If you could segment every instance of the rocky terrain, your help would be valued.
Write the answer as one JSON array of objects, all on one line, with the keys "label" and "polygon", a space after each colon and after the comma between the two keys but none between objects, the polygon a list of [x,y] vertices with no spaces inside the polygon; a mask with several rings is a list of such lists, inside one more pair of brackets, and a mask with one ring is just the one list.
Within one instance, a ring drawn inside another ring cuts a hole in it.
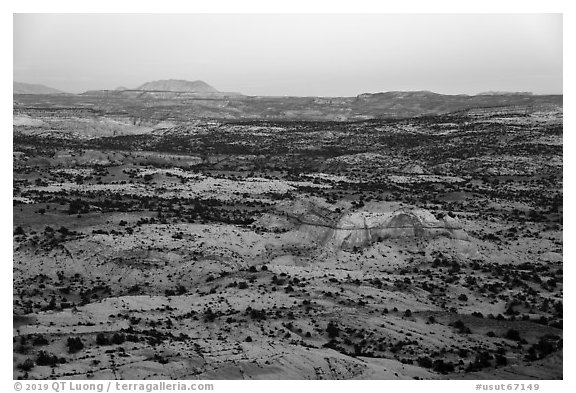
[{"label": "rocky terrain", "polygon": [[174,91],[168,84],[144,89],[91,92],[80,95],[15,95],[13,131],[14,379],[457,379],[563,379],[562,97],[495,93],[472,96],[444,96],[426,92],[368,94],[352,98],[192,97],[198,92]]}]

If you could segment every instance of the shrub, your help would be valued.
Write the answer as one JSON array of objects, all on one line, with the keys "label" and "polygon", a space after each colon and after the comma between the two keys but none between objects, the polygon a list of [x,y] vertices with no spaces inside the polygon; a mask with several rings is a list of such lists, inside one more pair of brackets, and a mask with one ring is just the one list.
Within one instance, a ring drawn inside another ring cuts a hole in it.
[{"label": "shrub", "polygon": [[340,330],[337,324],[332,322],[329,322],[326,329],[327,333],[330,338],[334,338],[339,336]]},{"label": "shrub", "polygon": [[60,362],[60,361],[57,356],[54,355],[46,352],[47,351],[40,351],[38,355],[36,360],[36,364],[40,366],[54,366]]},{"label": "shrub", "polygon": [[109,345],[109,341],[108,337],[104,334],[102,333],[98,333],[96,337],[96,344],[99,345]]},{"label": "shrub", "polygon": [[515,341],[521,341],[520,332],[514,329],[509,329],[506,333],[504,337],[507,339]]},{"label": "shrub", "polygon": [[454,364],[450,362],[444,362],[444,361],[440,359],[433,362],[433,370],[440,373],[444,374],[455,371],[454,370]]},{"label": "shrub", "polygon": [[210,309],[212,308],[208,308],[204,313],[204,317],[206,322],[212,322],[216,319],[217,315]]},{"label": "shrub", "polygon": [[35,364],[33,360],[31,359],[27,359],[22,363],[17,365],[17,368],[23,371],[27,372],[31,370],[34,366]]},{"label": "shrub", "polygon": [[534,344],[529,348],[528,353],[525,360],[531,361],[541,359],[550,354],[558,350],[562,347],[562,341],[559,336],[549,334],[544,336],[540,337],[538,343]]},{"label": "shrub", "polygon": [[69,352],[70,353],[75,353],[83,349],[84,347],[82,340],[78,337],[71,337],[67,339],[67,344]]},{"label": "shrub", "polygon": [[125,342],[125,338],[126,339],[124,334],[115,333],[112,337],[111,342],[112,344],[116,344],[119,345]]},{"label": "shrub", "polygon": [[243,281],[239,283],[238,286],[239,289],[247,289],[248,287],[248,283],[244,281]]},{"label": "shrub", "polygon": [[33,341],[33,345],[36,346],[46,345],[48,344],[48,340],[41,335],[39,335],[35,337]]},{"label": "shrub", "polygon": [[84,213],[88,213],[89,209],[89,204],[79,199],[77,199],[70,202],[69,207],[67,213],[71,215],[79,214]]},{"label": "shrub", "polygon": [[263,310],[251,309],[250,311],[250,315],[253,320],[266,320],[266,312]]},{"label": "shrub", "polygon": [[496,357],[496,365],[499,366],[505,366],[508,364],[507,359],[506,357],[500,354],[497,354]]},{"label": "shrub", "polygon": [[477,371],[478,371],[484,368],[492,366],[490,361],[494,358],[493,357],[488,351],[482,351],[476,355],[474,362],[471,362],[466,369],[466,372]]},{"label": "shrub", "polygon": [[471,332],[471,330],[467,327],[465,325],[461,320],[458,320],[451,325],[458,329],[459,333],[464,334],[470,334]]},{"label": "shrub", "polygon": [[425,368],[432,368],[433,364],[433,362],[429,357],[425,356],[426,357],[419,357],[417,360],[418,365]]}]

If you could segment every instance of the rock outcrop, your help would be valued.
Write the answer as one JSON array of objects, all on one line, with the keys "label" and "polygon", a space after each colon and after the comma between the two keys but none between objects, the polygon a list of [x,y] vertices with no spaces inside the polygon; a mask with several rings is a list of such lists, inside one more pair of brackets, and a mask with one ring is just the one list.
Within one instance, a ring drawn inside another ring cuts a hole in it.
[{"label": "rock outcrop", "polygon": [[327,240],[337,248],[344,249],[362,248],[386,239],[416,239],[420,240],[441,237],[463,240],[469,240],[458,220],[449,216],[439,219],[427,210],[403,208],[392,212],[354,212],[344,215],[333,228]]},{"label": "rock outcrop", "polygon": [[385,203],[373,206],[365,210],[347,212],[342,214],[339,209],[310,200],[299,199],[288,203],[279,204],[276,209],[276,214],[269,214],[262,217],[257,224],[265,227],[286,230],[297,230],[300,239],[304,234],[312,242],[339,249],[351,250],[369,247],[376,242],[381,242],[387,239],[397,239],[411,241],[425,241],[440,238],[468,241],[468,237],[459,220],[448,215],[438,218],[428,210],[416,208],[391,206]]}]

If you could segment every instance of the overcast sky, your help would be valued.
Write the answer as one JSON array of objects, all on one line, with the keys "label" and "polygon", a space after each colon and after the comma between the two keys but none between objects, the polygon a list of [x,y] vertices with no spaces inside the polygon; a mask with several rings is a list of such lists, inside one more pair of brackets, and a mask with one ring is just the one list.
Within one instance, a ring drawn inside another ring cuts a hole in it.
[{"label": "overcast sky", "polygon": [[221,91],[235,91],[250,95],[353,96],[366,92],[401,90],[428,90],[448,94],[474,94],[486,91],[531,91],[535,93],[562,93],[562,16],[558,14],[431,14],[311,15],[141,14],[15,14],[14,19],[14,81],[40,83],[69,92],[77,93],[92,89],[113,89],[119,86],[134,88],[145,82],[160,79],[202,80]]}]

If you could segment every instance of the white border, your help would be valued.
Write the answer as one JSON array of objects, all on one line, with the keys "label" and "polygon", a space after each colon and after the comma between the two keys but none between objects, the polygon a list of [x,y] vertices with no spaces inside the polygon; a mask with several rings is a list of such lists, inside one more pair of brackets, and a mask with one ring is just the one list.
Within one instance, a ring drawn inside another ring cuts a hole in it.
[{"label": "white border", "polygon": [[[2,6],[2,18],[0,24],[3,54],[11,53],[2,63],[3,77],[1,81],[2,113],[1,145],[3,150],[0,156],[4,185],[1,193],[4,223],[1,227],[2,251],[1,267],[2,283],[2,309],[7,319],[12,308],[12,257],[11,253],[12,219],[12,163],[11,159],[12,135],[12,13],[71,13],[75,12],[130,13],[165,13],[178,12],[201,13],[564,13],[564,106],[565,110],[564,127],[564,178],[565,236],[564,267],[566,284],[575,276],[572,258],[575,254],[573,245],[574,230],[570,224],[574,221],[574,210],[570,203],[575,197],[573,184],[574,162],[570,153],[574,146],[573,97],[571,93],[574,78],[568,70],[574,70],[572,37],[576,37],[575,26],[576,22],[569,1],[554,0],[538,1],[532,0],[518,1],[488,0],[471,2],[450,0],[410,0],[389,2],[360,0],[350,1],[336,0],[330,1],[296,0],[279,2],[268,0],[243,0],[181,1],[167,0],[123,2],[116,0],[102,0],[91,2],[64,0],[31,0],[27,1],[3,1]],[[339,391],[362,389],[378,391],[427,388],[442,391],[466,392],[474,390],[472,381],[459,381],[403,382],[387,381],[287,382],[272,381],[255,383],[216,381],[218,391],[246,390],[259,391],[305,389],[335,389]],[[539,381],[542,392],[576,391],[573,368],[574,339],[568,333],[565,338],[564,363],[564,381]],[[2,382],[7,391],[13,391],[12,374],[11,328],[11,322],[6,321],[1,327],[2,347]],[[573,313],[574,295],[571,285],[566,285],[564,294],[565,314],[565,330],[570,332],[574,325]]]}]

